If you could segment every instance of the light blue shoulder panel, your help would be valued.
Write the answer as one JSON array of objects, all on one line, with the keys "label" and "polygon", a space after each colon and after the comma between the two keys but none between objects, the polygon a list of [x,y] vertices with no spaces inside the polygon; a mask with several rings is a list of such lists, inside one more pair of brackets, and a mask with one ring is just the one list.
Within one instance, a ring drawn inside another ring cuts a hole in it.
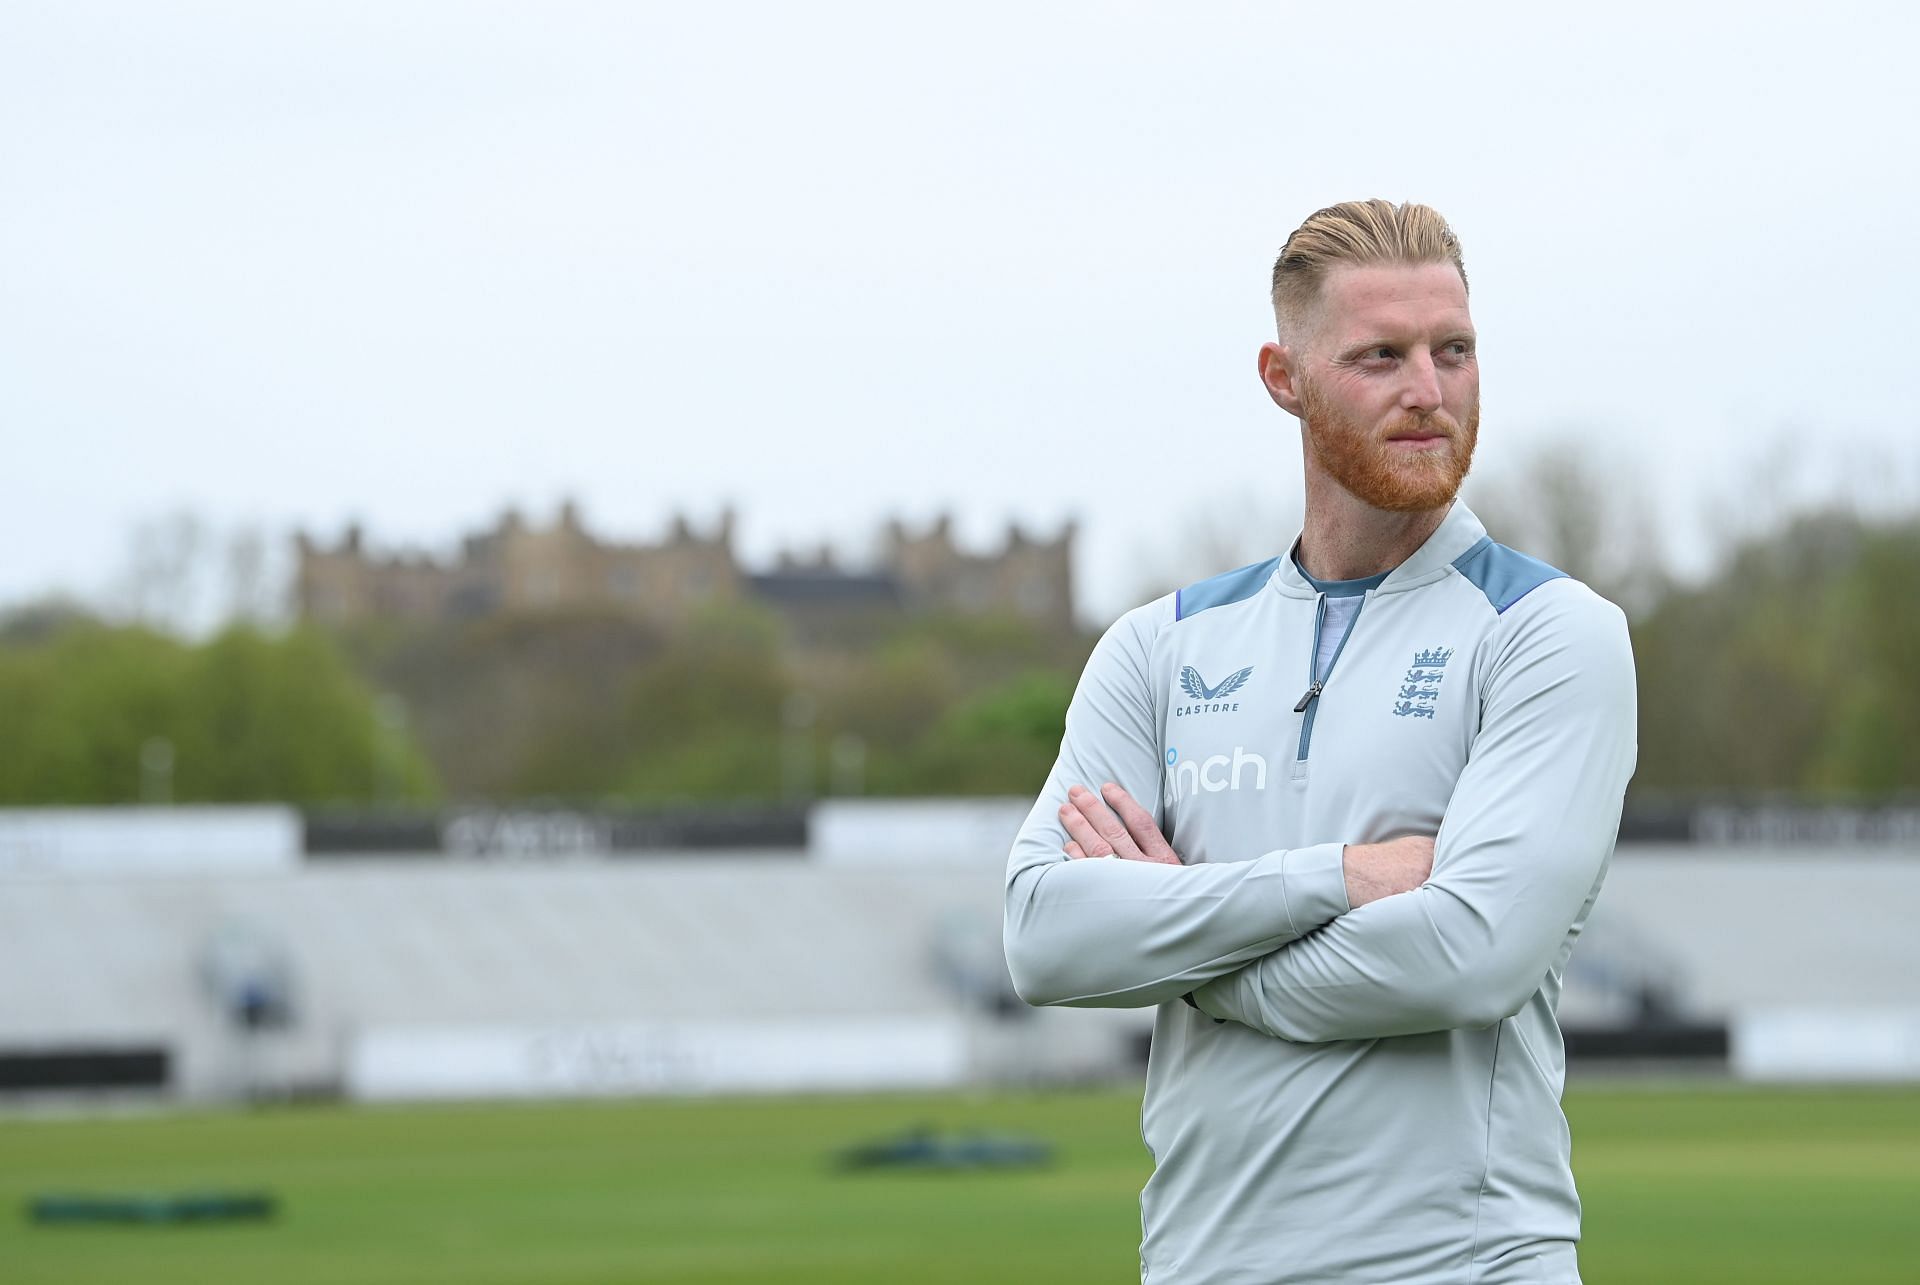
[{"label": "light blue shoulder panel", "polygon": [[1184,619],[1210,608],[1245,600],[1258,592],[1271,577],[1281,561],[1277,557],[1217,575],[1184,588],[1176,593],[1176,620]]},{"label": "light blue shoulder panel", "polygon": [[1554,579],[1567,578],[1566,573],[1542,561],[1495,542],[1489,537],[1484,537],[1451,565],[1484,593],[1497,613],[1503,613],[1537,587]]}]

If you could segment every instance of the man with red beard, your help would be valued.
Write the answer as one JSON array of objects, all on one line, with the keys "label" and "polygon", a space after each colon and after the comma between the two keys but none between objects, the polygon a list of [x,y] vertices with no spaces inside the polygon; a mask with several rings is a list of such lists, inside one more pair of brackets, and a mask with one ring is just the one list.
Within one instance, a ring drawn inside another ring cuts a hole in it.
[{"label": "man with red beard", "polygon": [[1014,985],[1031,1004],[1157,1007],[1141,1129],[1156,1168],[1142,1195],[1142,1281],[1250,1285],[1283,1281],[1433,1283],[1578,1282],[1579,1209],[1560,1098],[1565,1064],[1555,1012],[1565,963],[1603,881],[1636,751],[1633,664],[1622,613],[1564,573],[1494,542],[1457,497],[1478,433],[1479,369],[1460,243],[1433,209],[1371,200],[1317,211],[1286,242],[1272,274],[1278,338],[1260,348],[1259,373],[1274,402],[1301,421],[1306,481],[1305,526],[1287,554],[1200,582],[1122,616],[1093,651],[1068,712],[1059,759],[1009,855],[1005,942]]}]

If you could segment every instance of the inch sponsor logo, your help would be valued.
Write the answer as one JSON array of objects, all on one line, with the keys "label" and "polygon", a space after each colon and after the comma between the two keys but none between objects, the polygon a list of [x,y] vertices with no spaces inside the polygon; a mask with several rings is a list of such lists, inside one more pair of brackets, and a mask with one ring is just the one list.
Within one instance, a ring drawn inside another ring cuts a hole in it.
[{"label": "inch sponsor logo", "polygon": [[1268,765],[1264,756],[1236,745],[1230,754],[1215,754],[1200,758],[1182,759],[1177,749],[1170,746],[1166,752],[1166,770],[1164,776],[1164,797],[1169,806],[1200,793],[1267,789]]},{"label": "inch sponsor logo", "polygon": [[1244,667],[1229,675],[1217,685],[1208,685],[1196,667],[1189,665],[1182,668],[1179,679],[1181,689],[1194,703],[1177,706],[1172,711],[1176,718],[1199,713],[1236,712],[1239,708],[1239,702],[1225,699],[1247,685],[1253,671],[1253,666]]}]

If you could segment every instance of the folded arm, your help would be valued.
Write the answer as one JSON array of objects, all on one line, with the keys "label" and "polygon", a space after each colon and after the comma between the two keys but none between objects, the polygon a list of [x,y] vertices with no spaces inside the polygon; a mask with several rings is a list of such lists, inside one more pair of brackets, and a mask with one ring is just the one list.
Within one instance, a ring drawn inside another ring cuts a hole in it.
[{"label": "folded arm", "polygon": [[1069,860],[1063,848],[1070,838],[1058,815],[1072,786],[1115,782],[1162,821],[1161,756],[1147,665],[1157,605],[1130,613],[1106,633],[1089,660],[1069,709],[1060,755],[1010,854],[1005,895],[1005,949],[1015,990],[1031,1004],[1134,1008],[1162,1003],[1320,927],[1348,908],[1339,843],[1268,852],[1251,861],[1187,866],[1116,860]]},{"label": "folded arm", "polygon": [[1433,876],[1415,891],[1373,902],[1194,991],[1194,1003],[1204,1012],[1280,1038],[1303,1042],[1372,1038],[1492,1025],[1520,1010],[1568,948],[1570,931],[1597,890],[1616,837],[1622,798],[1636,755],[1636,691],[1625,623],[1617,609],[1571,583],[1528,611],[1501,648],[1484,693],[1481,727],[1449,803],[1437,842]]}]

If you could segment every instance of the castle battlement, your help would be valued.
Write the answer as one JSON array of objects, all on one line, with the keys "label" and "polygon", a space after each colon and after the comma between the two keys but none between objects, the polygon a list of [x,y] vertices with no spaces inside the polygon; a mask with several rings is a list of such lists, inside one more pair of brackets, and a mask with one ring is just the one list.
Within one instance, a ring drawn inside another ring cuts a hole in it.
[{"label": "castle battlement", "polygon": [[655,543],[620,543],[601,539],[588,530],[578,506],[568,500],[548,526],[532,524],[516,508],[505,509],[491,528],[463,536],[452,559],[442,560],[416,550],[375,553],[358,524],[349,525],[336,545],[325,545],[303,533],[296,536],[298,614],[306,620],[335,625],[370,619],[436,620],[579,608],[615,610],[671,627],[707,604],[754,600],[806,621],[809,634],[832,633],[833,618],[857,614],[951,612],[1015,614],[1067,632],[1072,629],[1072,522],[1052,539],[1038,538],[1009,523],[1002,549],[985,553],[966,551],[954,539],[952,517],[943,513],[922,531],[911,531],[896,518],[882,532],[880,564],[869,570],[843,570],[829,546],[781,554],[773,570],[756,574],[742,567],[734,552],[735,514],[728,508],[706,529],[697,529],[682,513],[671,516],[665,536]]}]

